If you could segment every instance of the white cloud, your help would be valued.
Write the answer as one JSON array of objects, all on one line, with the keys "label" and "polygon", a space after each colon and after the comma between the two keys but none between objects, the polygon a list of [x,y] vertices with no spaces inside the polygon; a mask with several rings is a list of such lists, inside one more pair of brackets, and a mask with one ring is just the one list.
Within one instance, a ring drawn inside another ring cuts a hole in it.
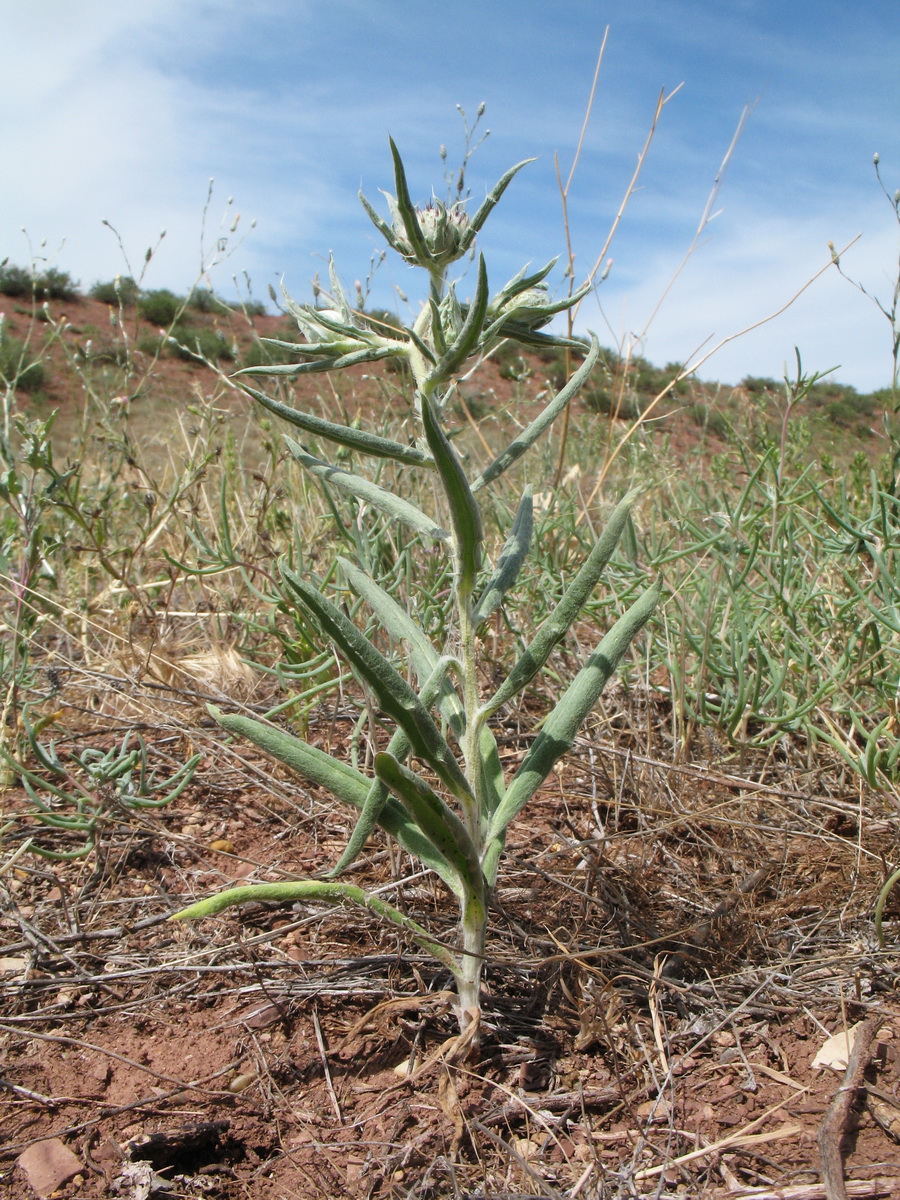
[{"label": "white cloud", "polygon": [[[830,260],[826,244],[835,231],[826,217],[806,220],[760,218],[742,213],[729,228],[700,249],[679,277],[636,350],[657,363],[693,359],[745,329],[751,330],[722,347],[699,371],[700,377],[735,383],[748,374],[781,378],[785,365],[793,369],[795,345],[808,371],[822,371],[837,366],[834,378],[865,391],[888,385],[891,374],[890,333],[887,320],[830,267],[798,296],[786,311],[774,317]],[[621,344],[642,333],[679,260],[677,254],[665,257],[655,254],[640,263],[642,277],[619,285],[614,274],[600,292],[605,321]],[[885,266],[897,263],[897,235],[876,206],[866,212],[866,233],[841,260],[846,271],[880,295],[889,296],[891,285]],[[581,321],[592,324],[586,304]],[[755,330],[749,327],[772,316]]]}]

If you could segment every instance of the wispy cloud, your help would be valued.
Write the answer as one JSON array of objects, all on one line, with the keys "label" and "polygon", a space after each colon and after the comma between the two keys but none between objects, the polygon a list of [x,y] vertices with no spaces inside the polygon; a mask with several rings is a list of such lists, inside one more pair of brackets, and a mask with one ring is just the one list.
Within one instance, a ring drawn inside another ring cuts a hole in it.
[{"label": "wispy cloud", "polygon": [[[331,249],[348,280],[364,274],[377,237],[357,204],[359,186],[377,203],[379,187],[391,188],[387,133],[401,144],[417,196],[441,184],[438,145],[446,141],[452,164],[463,142],[457,102],[470,113],[485,99],[493,132],[472,163],[468,179],[477,197],[515,160],[536,154],[539,161],[520,176],[483,240],[498,285],[528,260],[544,261],[564,248],[553,154],[569,169],[605,20],[611,30],[596,106],[569,205],[578,271],[592,263],[627,185],[660,88],[686,84],[663,116],[644,174],[612,249],[616,264],[600,295],[613,338],[640,331],[695,232],[711,183],[744,105],[759,99],[718,199],[722,211],[649,330],[644,351],[656,361],[681,359],[707,336],[722,337],[775,309],[827,259],[826,243],[865,234],[846,262],[873,286],[881,286],[896,264],[898,234],[872,176],[871,153],[880,150],[887,178],[900,180],[900,133],[896,121],[895,63],[900,57],[900,29],[888,0],[848,9],[840,0],[738,0],[720,7],[696,0],[667,5],[638,0],[573,0],[555,9],[500,0],[489,6],[465,0],[438,10],[403,0],[380,6],[361,0],[257,0],[139,0],[72,5],[68,0],[7,0],[0,12],[5,71],[0,76],[0,151],[8,180],[0,196],[0,254],[22,263],[30,253],[21,226],[51,254],[64,240],[57,262],[87,284],[123,269],[120,250],[102,221],[115,225],[136,265],[164,227],[169,232],[147,278],[150,286],[188,287],[202,265],[200,226],[210,175],[217,183],[207,222],[207,250],[239,211],[239,234],[256,217],[259,224],[212,280],[227,292],[231,273],[249,272],[260,295],[282,275],[299,295]],[[777,374],[797,343],[812,369],[842,363],[840,377],[865,388],[883,383],[889,375],[885,331],[872,307],[830,272],[783,317],[725,350],[707,368],[712,375]],[[379,275],[378,302],[387,304],[409,274],[397,263]]]}]

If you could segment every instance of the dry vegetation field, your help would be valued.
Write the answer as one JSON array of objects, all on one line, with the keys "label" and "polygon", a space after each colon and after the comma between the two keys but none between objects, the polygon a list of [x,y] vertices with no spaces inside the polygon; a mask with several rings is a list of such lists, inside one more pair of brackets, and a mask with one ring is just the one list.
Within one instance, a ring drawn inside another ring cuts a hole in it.
[{"label": "dry vegetation field", "polygon": [[[900,859],[897,722],[900,517],[885,394],[868,398],[819,382],[805,392],[754,379],[730,389],[684,381],[640,422],[671,374],[611,354],[573,408],[565,447],[556,436],[528,461],[539,504],[523,592],[484,637],[485,671],[500,672],[546,616],[616,501],[635,482],[646,487],[600,589],[550,663],[549,678],[497,713],[493,729],[506,775],[522,761],[542,717],[615,615],[661,570],[665,597],[566,758],[512,826],[490,913],[480,1057],[459,1055],[448,973],[382,922],[315,904],[234,909],[215,922],[168,923],[173,912],[223,886],[317,876],[336,862],[353,826],[344,808],[211,721],[204,704],[268,718],[324,750],[365,765],[382,735],[370,695],[278,593],[273,568],[280,555],[321,575],[335,550],[377,565],[428,631],[439,633],[449,575],[437,555],[412,571],[407,534],[305,478],[274,427],[224,376],[264,355],[257,336],[286,336],[284,317],[226,311],[207,297],[178,317],[176,352],[132,303],[73,297],[6,300],[0,532],[4,789],[0,798],[0,1105],[2,1190],[11,1197],[428,1198],[782,1197],[817,1200],[842,1172],[851,1197],[900,1196],[900,908],[888,894],[879,938],[875,902]],[[457,451],[476,468],[561,385],[562,356],[500,351],[461,382],[451,411]],[[369,364],[283,386],[291,404],[399,437],[412,418],[405,374]],[[453,937],[440,882],[376,832],[347,877],[400,906],[439,937]],[[859,1027],[849,1069],[812,1065],[827,1037]],[[494,499],[495,543],[513,511],[525,468]]]}]

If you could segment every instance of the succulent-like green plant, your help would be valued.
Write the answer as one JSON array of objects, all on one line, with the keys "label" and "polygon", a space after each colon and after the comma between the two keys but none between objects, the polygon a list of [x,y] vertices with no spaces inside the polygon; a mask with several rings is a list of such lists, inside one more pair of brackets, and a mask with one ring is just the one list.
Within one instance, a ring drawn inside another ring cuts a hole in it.
[{"label": "succulent-like green plant", "polygon": [[[437,645],[381,583],[352,561],[337,560],[345,580],[395,643],[405,645],[415,687],[325,592],[321,580],[281,567],[283,595],[319,627],[364,684],[394,731],[385,749],[374,756],[374,778],[282,730],[254,719],[210,709],[216,721],[360,812],[348,846],[326,879],[239,887],[201,901],[176,914],[177,919],[206,917],[240,902],[313,900],[367,908],[395,924],[448,968],[457,982],[460,1028],[475,1037],[477,1028],[488,912],[508,827],[566,752],[635,635],[650,617],[660,595],[659,582],[649,587],[609,630],[549,714],[515,774],[505,779],[490,719],[532,681],[579,616],[616,546],[636,494],[627,495],[551,613],[498,688],[484,688],[479,634],[513,587],[529,549],[532,531],[532,490],[525,487],[504,546],[493,564],[488,561],[479,496],[535,444],[588,378],[600,355],[593,337],[582,366],[534,420],[475,478],[470,479],[444,425],[444,407],[463,365],[507,338],[533,347],[574,344],[541,330],[556,313],[578,302],[584,290],[553,304],[544,285],[553,263],[530,275],[524,270],[491,297],[484,259],[479,257],[473,298],[463,304],[447,274],[449,266],[472,249],[478,232],[523,162],[508,170],[471,219],[460,202],[413,207],[401,157],[391,141],[397,197],[389,197],[390,225],[362,198],[367,212],[393,250],[429,274],[429,296],[409,328],[372,327],[349,305],[332,263],[329,309],[286,302],[307,341],[273,345],[304,357],[300,364],[256,366],[237,372],[246,391],[263,407],[299,430],[299,440],[287,439],[291,454],[314,476],[417,532],[450,558],[453,580],[444,644]],[[420,435],[412,445],[296,410],[249,385],[246,376],[294,377],[382,359],[403,360],[412,370]],[[334,880],[352,863],[377,826],[441,878],[459,906],[459,945],[441,943],[420,924],[364,889]],[[371,479],[323,460],[302,441],[304,434],[370,458],[392,460],[404,469],[430,473],[438,500],[436,513],[427,512]]]}]

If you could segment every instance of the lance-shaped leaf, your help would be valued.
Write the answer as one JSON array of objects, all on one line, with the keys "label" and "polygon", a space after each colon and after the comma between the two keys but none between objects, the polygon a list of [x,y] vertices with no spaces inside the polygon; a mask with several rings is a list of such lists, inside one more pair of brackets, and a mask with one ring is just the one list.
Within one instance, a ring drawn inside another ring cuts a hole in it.
[{"label": "lance-shaped leaf", "polygon": [[[422,630],[396,600],[360,569],[343,558],[339,560],[351,586],[367,603],[390,636],[397,641],[404,640],[409,648],[411,664],[421,686],[439,661],[436,651]],[[504,776],[493,732],[485,722],[479,734],[479,769],[481,774],[482,794],[490,812],[496,807],[503,792]],[[459,697],[450,679],[446,677],[436,704],[458,740],[462,739],[466,725],[464,711]]]},{"label": "lance-shaped leaf", "polygon": [[471,221],[463,243],[464,249],[468,249],[486,222],[491,212],[498,202],[514,177],[523,167],[537,160],[530,158],[521,161],[508,170],[501,178],[479,207]]},{"label": "lance-shaped leaf", "polygon": [[440,426],[430,397],[422,393],[421,402],[423,426],[427,443],[442,481],[449,506],[455,544],[455,556],[458,575],[456,582],[462,603],[468,604],[481,563],[483,536],[480,508],[473,495],[458,457],[449,440]]},{"label": "lance-shaped leaf", "polygon": [[586,284],[575,292],[556,302],[546,300],[542,289],[537,289],[539,294],[528,298],[523,296],[519,306],[509,301],[485,332],[485,341],[498,336],[515,338],[516,334],[506,330],[523,326],[531,332],[535,332],[550,321],[555,314],[573,307],[591,290],[591,284]]},{"label": "lance-shaped leaf", "polygon": [[388,903],[354,885],[310,880],[251,885],[230,889],[196,903],[172,915],[169,920],[193,920],[215,915],[232,906],[257,902],[293,903],[307,901],[356,906],[368,910],[403,930],[412,940],[457,974],[460,968],[459,960],[448,948],[435,941],[426,929]]},{"label": "lance-shaped leaf", "polygon": [[438,305],[432,296],[429,300],[429,308],[431,320],[430,327],[435,350],[439,356],[446,354],[447,348],[441,313]]},{"label": "lance-shaped leaf", "polygon": [[584,353],[588,345],[580,339],[540,332],[523,322],[509,321],[503,324],[496,336],[536,348],[569,348]]},{"label": "lance-shaped leaf", "polygon": [[632,640],[648,620],[657,604],[661,593],[661,579],[646,589],[606,634],[547,718],[513,778],[491,821],[483,867],[489,886],[493,884],[508,825],[536,792],[561,756],[570,749],[581,726],[594,706]]},{"label": "lance-shaped leaf", "polygon": [[435,523],[433,519],[410,503],[371,481],[328,463],[309,454],[293,439],[286,437],[285,442],[294,458],[312,474],[327,484],[333,485],[378,509],[387,515],[436,540],[446,541],[450,535]]},{"label": "lance-shaped leaf", "polygon": [[[372,781],[349,764],[335,758],[287,732],[239,714],[225,713],[210,704],[207,711],[228,732],[245,738],[309,782],[328,791],[342,802],[361,810],[365,805]],[[459,882],[452,866],[439,855],[397,801],[390,797],[379,812],[378,825],[412,855],[436,872],[454,892],[458,892]]]},{"label": "lance-shaped leaf", "polygon": [[394,167],[396,192],[396,206],[402,221],[407,238],[417,261],[424,265],[434,261],[433,256],[424,238],[416,210],[410,195],[404,167],[398,150],[392,138],[389,138]]},{"label": "lance-shaped leaf", "polygon": [[368,432],[332,422],[297,410],[270,397],[242,382],[241,388],[271,413],[307,433],[324,438],[347,448],[369,456],[389,459],[417,466],[433,466],[430,455],[419,449]]},{"label": "lance-shaped leaf", "polygon": [[350,664],[372,689],[379,705],[405,733],[414,752],[432,768],[441,780],[464,805],[472,804],[472,797],[468,783],[452,751],[429,713],[406,681],[363,633],[329,600],[319,590],[291,571],[284,569],[282,573],[285,580],[315,617],[324,631],[338,647]]},{"label": "lance-shaped leaf", "polygon": [[338,370],[365,362],[375,361],[392,357],[399,357],[397,349],[391,346],[372,347],[344,353],[342,347],[324,343],[318,343],[313,347],[306,344],[289,343],[290,348],[297,352],[319,355],[323,360],[297,364],[271,365],[244,368],[234,374],[237,376],[267,376],[276,377],[285,376],[293,378],[301,375]]},{"label": "lance-shaped leaf", "polygon": [[526,428],[485,470],[472,484],[472,491],[476,492],[491,482],[504,472],[530,448],[559,415],[588,378],[599,358],[600,348],[595,336],[591,334],[591,347],[584,362],[564,387],[535,419]]},{"label": "lance-shaped leaf", "polygon": [[473,617],[473,625],[480,625],[492,615],[502,602],[505,595],[514,584],[530,546],[533,529],[533,506],[532,489],[530,485],[526,488],[519,505],[508,538],[501,552],[494,575],[490,579],[476,605]]},{"label": "lance-shaped leaf", "polygon": [[551,614],[546,619],[497,691],[486,703],[483,710],[488,715],[512,699],[534,678],[580,614],[609,561],[624,529],[632,506],[640,490],[635,488],[623,498],[614,510],[604,530]]},{"label": "lance-shaped leaf", "polygon": [[408,335],[410,340],[422,356],[425,361],[433,364],[436,362],[435,355],[431,348],[424,342],[414,328],[410,327],[405,330]]},{"label": "lance-shaped leaf", "polygon": [[440,359],[432,374],[434,378],[442,381],[452,374],[471,356],[481,337],[488,308],[489,297],[487,273],[483,255],[480,254],[476,290],[472,302],[465,312],[465,318],[457,336]]},{"label": "lance-shaped leaf", "polygon": [[396,760],[391,754],[384,752],[375,755],[374,768],[379,779],[390,788],[434,847],[456,870],[466,889],[466,901],[479,904],[484,915],[485,891],[481,865],[474,845],[462,821],[427,782]]},{"label": "lance-shaped leaf", "polygon": [[[359,817],[349,840],[336,865],[327,873],[330,878],[338,877],[355,861],[378,822],[382,811],[390,795],[389,787],[379,779],[374,779],[371,784]],[[424,707],[430,709],[434,704],[440,691],[446,682],[446,673],[452,659],[441,658],[421,688],[419,698]],[[403,730],[398,728],[391,737],[386,752],[402,763],[409,755],[411,747]]]},{"label": "lance-shaped leaf", "polygon": [[[366,602],[385,630],[394,641],[404,641],[408,646],[411,665],[421,688],[435,671],[441,661],[436,650],[422,629],[390,594],[360,568],[347,559],[339,556],[338,561],[352,588]],[[458,740],[466,728],[462,705],[451,680],[445,674],[442,679],[440,692],[436,702],[444,718],[449,724]]]},{"label": "lance-shaped leaf", "polygon": [[501,290],[495,298],[491,305],[492,311],[502,306],[515,296],[536,287],[546,279],[558,261],[558,256],[549,261],[544,267],[530,275],[526,275],[526,268],[522,268]]},{"label": "lance-shaped leaf", "polygon": [[358,193],[358,197],[370,219],[391,247],[398,252],[402,254],[402,248],[396,237],[394,230],[385,222],[360,190]]}]

